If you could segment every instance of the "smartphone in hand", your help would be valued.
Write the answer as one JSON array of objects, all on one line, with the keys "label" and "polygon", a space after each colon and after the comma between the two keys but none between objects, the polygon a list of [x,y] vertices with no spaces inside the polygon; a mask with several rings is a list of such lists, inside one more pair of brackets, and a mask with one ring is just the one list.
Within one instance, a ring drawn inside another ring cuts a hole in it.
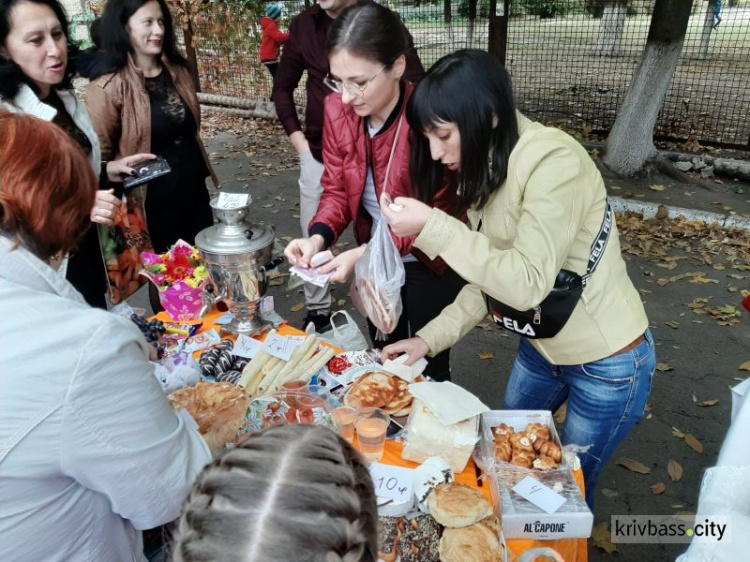
[{"label": "smartphone in hand", "polygon": [[136,175],[132,176],[128,176],[123,179],[123,185],[126,191],[149,182],[157,178],[166,175],[172,171],[166,160],[161,157],[157,157],[157,159],[145,162],[133,167],[136,171]]}]

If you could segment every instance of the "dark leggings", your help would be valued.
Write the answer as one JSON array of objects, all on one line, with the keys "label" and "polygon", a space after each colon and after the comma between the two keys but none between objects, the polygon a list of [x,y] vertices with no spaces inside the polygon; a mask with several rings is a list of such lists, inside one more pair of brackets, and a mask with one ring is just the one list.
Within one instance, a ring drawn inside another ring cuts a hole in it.
[{"label": "dark leggings", "polygon": [[[409,262],[404,264],[406,273],[406,281],[401,290],[403,310],[396,328],[388,337],[386,341],[375,341],[376,327],[368,320],[369,335],[374,346],[380,348],[392,343],[415,336],[416,332],[441,313],[443,309],[454,301],[466,282],[449,268],[444,275],[439,276],[420,262]],[[449,360],[450,348],[429,359],[424,374],[437,381],[450,380],[450,365]]]},{"label": "dark leggings", "polygon": [[274,79],[279,63],[276,61],[268,61],[262,63],[269,71]]}]

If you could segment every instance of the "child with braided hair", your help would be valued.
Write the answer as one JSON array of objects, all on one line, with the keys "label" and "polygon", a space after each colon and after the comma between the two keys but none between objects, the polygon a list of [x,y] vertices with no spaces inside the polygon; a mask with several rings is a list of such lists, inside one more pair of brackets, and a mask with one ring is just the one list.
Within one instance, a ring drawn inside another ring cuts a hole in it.
[{"label": "child with braided hair", "polygon": [[179,523],[173,558],[175,562],[221,561],[226,562],[373,562],[377,560],[377,504],[367,465],[356,451],[338,435],[321,426],[302,425],[273,427],[253,435],[234,449],[229,450],[203,470],[186,501]]}]

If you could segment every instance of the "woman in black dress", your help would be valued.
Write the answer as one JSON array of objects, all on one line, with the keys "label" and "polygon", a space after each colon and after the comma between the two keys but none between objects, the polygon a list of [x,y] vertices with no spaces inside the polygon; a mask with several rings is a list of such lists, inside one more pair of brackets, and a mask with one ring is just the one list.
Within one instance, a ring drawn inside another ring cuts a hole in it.
[{"label": "woman in black dress", "polygon": [[200,109],[193,80],[185,60],[177,50],[171,16],[164,0],[108,0],[97,30],[98,47],[86,63],[86,73],[91,80],[86,92],[86,104],[101,142],[103,154],[124,155],[141,152],[151,152],[165,158],[171,167],[170,174],[149,182],[146,193],[145,207],[147,224],[155,250],[163,253],[180,238],[192,244],[198,231],[214,224],[205,181],[210,174],[217,184],[199,135]]}]

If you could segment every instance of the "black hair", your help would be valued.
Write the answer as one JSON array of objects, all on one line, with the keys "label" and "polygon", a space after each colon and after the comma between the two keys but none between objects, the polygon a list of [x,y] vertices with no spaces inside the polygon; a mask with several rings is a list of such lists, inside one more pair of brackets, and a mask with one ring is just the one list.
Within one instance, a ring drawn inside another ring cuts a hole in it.
[{"label": "black hair", "polygon": [[[24,2],[28,2],[47,6],[55,13],[67,41],[67,62],[65,74],[63,80],[55,89],[72,89],[72,80],[76,72],[75,60],[79,51],[77,45],[71,41],[66,13],[62,5],[56,0],[0,0],[0,45],[5,45],[11,30],[11,13],[16,6]],[[18,94],[21,84],[27,84],[35,93],[39,93],[38,88],[30,78],[26,76],[20,67],[14,61],[0,55],[0,97],[10,100]]]},{"label": "black hair", "polygon": [[445,186],[446,167],[431,158],[429,142],[423,134],[444,123],[454,123],[460,134],[460,170],[450,178],[457,184],[459,198],[464,209],[471,207],[481,209],[487,202],[492,193],[499,189],[507,175],[509,157],[518,140],[518,128],[510,78],[501,63],[487,52],[474,49],[463,49],[443,57],[432,66],[419,84],[407,107],[407,118],[412,131],[411,177],[421,200],[430,204],[434,201],[434,195]]},{"label": "black hair", "polygon": [[403,54],[407,51],[409,44],[400,19],[398,15],[386,7],[371,1],[360,1],[344,10],[332,23],[328,36],[328,54],[341,50],[346,50],[352,54],[383,64],[388,68]]},{"label": "black hair", "polygon": [[169,8],[164,0],[107,0],[101,19],[94,30],[94,35],[93,39],[95,46],[89,54],[93,60],[87,61],[85,76],[92,80],[104,74],[120,71],[128,65],[128,55],[134,53],[126,27],[129,19],[142,7],[150,1],[156,1],[160,6],[164,20],[164,35],[162,52],[170,63],[178,65],[187,66],[187,61],[178,50],[173,21]]}]

